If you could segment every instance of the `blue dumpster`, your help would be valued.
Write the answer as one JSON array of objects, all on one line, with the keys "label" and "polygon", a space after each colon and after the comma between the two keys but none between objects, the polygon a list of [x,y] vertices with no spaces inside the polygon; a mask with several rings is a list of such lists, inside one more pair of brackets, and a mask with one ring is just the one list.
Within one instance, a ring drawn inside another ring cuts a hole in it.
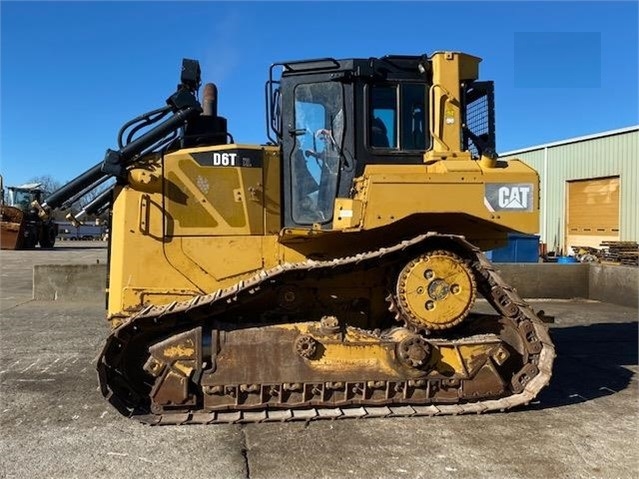
[{"label": "blue dumpster", "polygon": [[528,235],[512,233],[508,235],[508,244],[501,248],[491,250],[488,255],[489,259],[494,262],[511,263],[535,263],[539,262],[539,235]]}]

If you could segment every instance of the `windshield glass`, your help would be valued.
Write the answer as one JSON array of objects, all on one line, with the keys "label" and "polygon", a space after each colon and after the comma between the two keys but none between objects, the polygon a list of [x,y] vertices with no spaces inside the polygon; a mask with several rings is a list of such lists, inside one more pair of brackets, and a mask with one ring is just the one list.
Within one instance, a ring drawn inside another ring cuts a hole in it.
[{"label": "windshield glass", "polygon": [[28,211],[33,200],[33,195],[34,196],[32,192],[17,190],[9,190],[9,204],[19,208],[23,211]]},{"label": "windshield glass", "polygon": [[332,220],[334,203],[340,166],[344,131],[344,116],[341,84],[333,82],[298,85],[295,90],[295,117],[296,143],[292,155],[291,164],[293,203],[292,214],[294,222],[302,224],[325,223]]}]

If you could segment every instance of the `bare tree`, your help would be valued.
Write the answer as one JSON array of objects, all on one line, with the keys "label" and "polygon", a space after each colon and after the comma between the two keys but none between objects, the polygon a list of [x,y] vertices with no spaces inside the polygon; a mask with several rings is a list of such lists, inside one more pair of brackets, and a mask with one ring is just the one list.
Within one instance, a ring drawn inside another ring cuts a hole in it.
[{"label": "bare tree", "polygon": [[29,183],[40,183],[42,189],[46,192],[50,194],[58,189],[62,186],[61,182],[55,179],[50,175],[42,175],[33,177],[28,180]]}]

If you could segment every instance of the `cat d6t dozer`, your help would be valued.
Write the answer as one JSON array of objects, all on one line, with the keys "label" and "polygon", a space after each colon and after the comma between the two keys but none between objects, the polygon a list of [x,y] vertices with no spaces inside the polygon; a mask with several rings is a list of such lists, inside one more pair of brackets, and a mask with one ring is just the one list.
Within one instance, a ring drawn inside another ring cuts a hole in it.
[{"label": "cat d6t dozer", "polygon": [[[479,413],[527,405],[549,381],[555,353],[547,329],[532,309],[503,281],[481,251],[504,245],[509,232],[535,233],[538,227],[539,185],[537,172],[518,160],[500,161],[495,153],[493,82],[478,81],[479,58],[456,52],[438,52],[430,56],[387,56],[380,58],[337,60],[329,58],[273,64],[266,84],[268,145],[237,144],[228,132],[226,119],[217,115],[217,87],[207,83],[199,102],[200,71],[198,62],[184,59],[181,84],[164,107],[130,121],[119,134],[119,150],[108,150],[104,161],[74,180],[42,205],[43,211],[109,174],[118,178],[112,197],[108,314],[112,330],[97,364],[101,393],[121,414],[154,424],[242,422],[328,418]],[[496,314],[479,314],[473,306],[480,295],[494,308]]]}]

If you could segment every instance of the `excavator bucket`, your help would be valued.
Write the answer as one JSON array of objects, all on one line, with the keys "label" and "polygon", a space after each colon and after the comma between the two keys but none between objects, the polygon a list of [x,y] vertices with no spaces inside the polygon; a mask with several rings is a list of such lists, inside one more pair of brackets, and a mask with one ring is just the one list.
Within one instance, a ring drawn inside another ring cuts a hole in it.
[{"label": "excavator bucket", "polygon": [[0,249],[7,250],[11,250],[20,249],[23,237],[24,221],[23,222],[24,215],[20,209],[13,207],[4,205],[0,207],[1,218],[0,225]]}]

